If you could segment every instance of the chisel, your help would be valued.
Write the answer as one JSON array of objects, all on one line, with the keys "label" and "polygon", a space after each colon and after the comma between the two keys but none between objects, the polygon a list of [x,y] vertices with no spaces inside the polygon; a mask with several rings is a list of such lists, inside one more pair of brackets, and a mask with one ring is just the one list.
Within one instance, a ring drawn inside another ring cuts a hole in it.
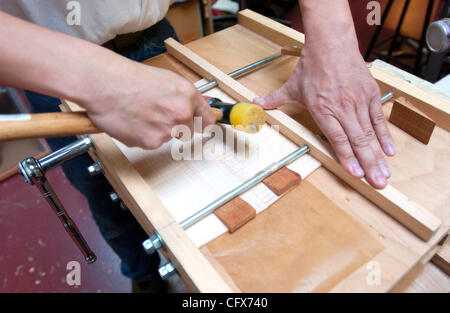
[{"label": "chisel", "polygon": [[[78,112],[64,113],[23,114],[14,114],[0,115],[0,142],[23,139],[71,136],[98,133],[103,132],[93,124],[86,112]],[[211,104],[211,108],[216,118],[216,122],[229,124],[239,130],[252,133],[257,132],[265,122],[265,113],[263,109],[257,105],[246,103],[228,104],[214,98]],[[207,96],[206,101],[212,100]]]}]

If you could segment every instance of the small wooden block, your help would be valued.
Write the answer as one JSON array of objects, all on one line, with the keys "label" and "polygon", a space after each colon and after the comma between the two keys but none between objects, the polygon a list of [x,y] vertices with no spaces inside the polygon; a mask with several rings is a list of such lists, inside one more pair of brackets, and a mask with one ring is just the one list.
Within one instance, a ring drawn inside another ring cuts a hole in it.
[{"label": "small wooden block", "polygon": [[390,122],[406,132],[418,140],[425,144],[428,144],[435,126],[435,122],[430,119],[426,116],[420,111],[412,106],[405,98],[397,98],[394,102],[389,120]]},{"label": "small wooden block", "polygon": [[214,214],[226,225],[230,233],[232,233],[252,219],[256,216],[256,212],[254,208],[240,197],[236,197],[221,207],[215,210]]},{"label": "small wooden block", "polygon": [[435,265],[439,267],[442,271],[448,275],[450,275],[450,238],[448,235],[447,238],[443,244],[439,249],[436,254],[431,260]]},{"label": "small wooden block", "polygon": [[301,182],[301,176],[297,173],[291,170],[286,167],[283,167],[265,179],[264,178],[263,183],[277,195],[280,196],[286,192],[291,188],[297,185]]},{"label": "small wooden block", "polygon": [[301,48],[297,47],[299,46],[292,45],[294,46],[288,45],[283,47],[282,47],[281,51],[282,55],[299,56],[301,55]]}]

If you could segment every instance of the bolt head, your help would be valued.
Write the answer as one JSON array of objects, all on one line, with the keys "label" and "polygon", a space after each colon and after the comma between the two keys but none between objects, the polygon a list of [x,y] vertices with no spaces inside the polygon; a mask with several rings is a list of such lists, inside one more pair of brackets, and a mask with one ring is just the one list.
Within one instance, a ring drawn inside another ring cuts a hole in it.
[{"label": "bolt head", "polygon": [[146,253],[150,255],[155,252],[155,251],[161,247],[161,241],[159,236],[155,235],[153,235],[153,236],[143,242],[142,244]]},{"label": "bolt head", "polygon": [[101,173],[102,172],[102,168],[99,162],[96,162],[87,168],[88,172],[90,176],[94,176]]},{"label": "bolt head", "polygon": [[158,271],[159,271],[160,276],[163,280],[167,280],[169,278],[174,274],[175,274],[176,270],[174,266],[171,262],[169,262],[160,267]]},{"label": "bolt head", "polygon": [[111,192],[109,195],[111,200],[114,202],[118,202],[120,199],[120,198],[116,192]]}]

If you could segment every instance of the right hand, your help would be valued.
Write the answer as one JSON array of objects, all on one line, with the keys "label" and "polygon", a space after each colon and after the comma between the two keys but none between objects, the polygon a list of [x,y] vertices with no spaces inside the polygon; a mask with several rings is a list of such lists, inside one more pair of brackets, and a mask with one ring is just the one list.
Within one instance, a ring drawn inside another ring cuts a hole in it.
[{"label": "right hand", "polygon": [[193,135],[194,117],[201,117],[203,129],[216,121],[210,108],[192,83],[170,71],[145,65],[125,59],[119,58],[114,63],[106,66],[104,73],[93,73],[97,86],[87,86],[88,91],[86,97],[82,99],[80,105],[84,107],[93,123],[108,134],[130,147],[137,146],[146,149],[155,149],[171,139],[171,133],[174,126],[182,124],[188,126]]}]

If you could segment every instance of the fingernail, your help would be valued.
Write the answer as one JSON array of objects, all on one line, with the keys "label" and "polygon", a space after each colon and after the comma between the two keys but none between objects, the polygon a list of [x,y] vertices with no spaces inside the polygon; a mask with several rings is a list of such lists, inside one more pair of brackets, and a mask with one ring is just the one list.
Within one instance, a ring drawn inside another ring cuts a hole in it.
[{"label": "fingernail", "polygon": [[379,166],[383,173],[386,178],[390,177],[391,173],[390,174],[390,170],[386,163],[383,162],[379,164]]},{"label": "fingernail", "polygon": [[358,177],[362,177],[364,176],[364,172],[362,168],[361,167],[358,162],[353,162],[351,166],[351,171],[353,175]]},{"label": "fingernail", "polygon": [[395,153],[395,148],[393,144],[391,143],[385,143],[383,146],[384,149],[383,149],[389,156],[393,156]]},{"label": "fingernail", "polygon": [[376,171],[375,174],[375,179],[374,179],[377,184],[383,186],[385,185],[387,181],[386,182],[386,177],[382,172],[378,171]]},{"label": "fingernail", "polygon": [[258,98],[254,98],[253,101],[256,104],[260,105],[264,105],[265,103],[265,98],[263,97],[256,97]]}]

